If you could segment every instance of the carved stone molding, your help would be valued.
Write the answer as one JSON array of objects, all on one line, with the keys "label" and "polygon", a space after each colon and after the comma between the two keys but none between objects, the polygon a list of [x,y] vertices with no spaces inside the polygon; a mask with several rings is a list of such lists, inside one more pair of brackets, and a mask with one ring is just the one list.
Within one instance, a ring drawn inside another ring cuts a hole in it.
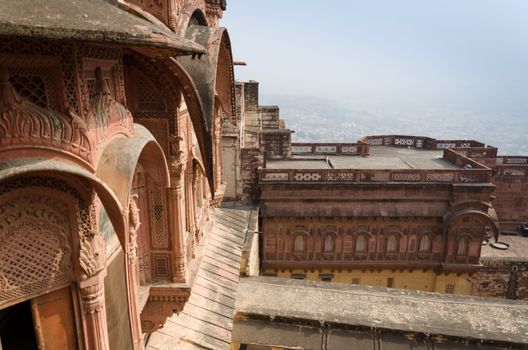
[{"label": "carved stone molding", "polygon": [[89,280],[80,282],[79,284],[81,305],[85,331],[85,345],[87,349],[101,350],[105,350],[109,349],[107,326],[106,312],[104,294],[104,279],[103,274],[99,274]]},{"label": "carved stone molding", "polygon": [[207,3],[205,8],[206,12],[207,21],[210,27],[218,27],[219,25],[219,21],[222,17],[223,15],[223,11],[220,5],[218,4],[211,3]]},{"label": "carved stone molding", "polygon": [[95,284],[80,289],[81,300],[84,312],[90,314],[96,313],[101,311],[101,310],[104,305],[103,300],[104,302],[104,292],[102,284]]},{"label": "carved stone molding", "polygon": [[67,115],[45,109],[20,96],[15,90],[9,80],[9,73],[6,68],[0,67],[0,147],[8,148],[46,147],[60,149],[73,154],[85,160],[90,161],[92,147],[88,133],[88,129],[83,119],[78,116],[73,108],[69,108]]}]

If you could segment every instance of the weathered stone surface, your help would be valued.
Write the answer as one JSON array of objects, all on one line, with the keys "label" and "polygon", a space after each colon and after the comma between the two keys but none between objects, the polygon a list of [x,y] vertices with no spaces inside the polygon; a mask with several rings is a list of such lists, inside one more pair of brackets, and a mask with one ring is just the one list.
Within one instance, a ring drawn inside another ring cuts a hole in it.
[{"label": "weathered stone surface", "polygon": [[525,317],[528,307],[524,302],[500,300],[388,289],[363,286],[292,280],[266,277],[243,278],[239,285],[236,310],[240,317],[257,315],[265,317],[304,320],[310,320],[322,323],[370,327],[379,329],[449,336],[477,340],[491,340],[523,344],[528,342],[528,318]]}]

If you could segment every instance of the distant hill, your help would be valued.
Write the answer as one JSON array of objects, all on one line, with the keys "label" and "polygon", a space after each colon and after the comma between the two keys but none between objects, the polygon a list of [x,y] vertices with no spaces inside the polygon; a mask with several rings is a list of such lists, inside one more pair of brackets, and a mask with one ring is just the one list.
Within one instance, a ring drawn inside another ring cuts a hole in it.
[{"label": "distant hill", "polygon": [[435,108],[431,107],[396,107],[375,106],[351,107],[340,105],[335,101],[308,96],[263,95],[259,103],[263,105],[279,105],[281,114],[281,118],[285,120],[288,128],[295,130],[293,140],[299,142],[303,141],[334,142],[355,142],[360,136],[378,134],[403,134],[428,136],[440,139],[473,139],[499,147],[499,154],[520,155],[528,155],[528,112],[525,117],[508,115],[504,113],[478,112],[471,110],[445,106]]}]

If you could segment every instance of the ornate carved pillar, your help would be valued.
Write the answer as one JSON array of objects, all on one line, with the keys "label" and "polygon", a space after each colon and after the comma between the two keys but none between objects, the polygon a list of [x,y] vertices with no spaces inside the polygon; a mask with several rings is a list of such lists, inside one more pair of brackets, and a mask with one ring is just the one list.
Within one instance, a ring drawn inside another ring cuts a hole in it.
[{"label": "ornate carved pillar", "polygon": [[84,336],[84,340],[86,349],[95,350],[105,350],[109,349],[109,345],[104,293],[104,283],[106,259],[106,251],[104,239],[101,233],[92,230],[80,237],[80,249],[79,262],[81,270],[79,284],[80,300],[82,313]]},{"label": "ornate carved pillar", "polygon": [[195,234],[196,230],[196,223],[194,209],[195,201],[193,187],[193,179],[192,162],[189,170],[188,175],[186,191],[188,200],[187,207],[187,212],[189,235],[188,239],[189,245],[189,249],[193,259],[195,256],[195,250],[197,242]]},{"label": "ornate carved pillar", "polygon": [[198,223],[197,216],[197,210],[198,204],[197,206],[198,201],[202,201],[202,198],[198,198],[197,195],[202,197],[202,193],[198,189],[200,177],[200,170],[198,164],[194,163],[193,165],[191,193],[193,199],[192,208],[193,234],[195,240],[198,244],[201,238],[200,233],[202,228],[197,227]]},{"label": "ornate carved pillar", "polygon": [[135,194],[131,196],[129,206],[129,240],[127,252],[127,259],[128,265],[127,272],[129,276],[128,281],[129,299],[133,341],[137,349],[141,348],[141,322],[137,302],[138,298],[139,274],[137,264],[137,234],[141,223],[139,210],[136,201],[139,195]]},{"label": "ornate carved pillar", "polygon": [[83,323],[85,348],[92,350],[108,350],[109,346],[107,324],[104,295],[104,273],[100,273],[89,280],[79,282]]},{"label": "ornate carved pillar", "polygon": [[175,169],[171,169],[171,186],[169,195],[170,223],[170,232],[172,237],[173,247],[173,282],[184,283],[186,282],[186,243],[184,238],[185,234],[185,219],[186,211],[185,207],[184,178],[181,164],[180,167]]}]

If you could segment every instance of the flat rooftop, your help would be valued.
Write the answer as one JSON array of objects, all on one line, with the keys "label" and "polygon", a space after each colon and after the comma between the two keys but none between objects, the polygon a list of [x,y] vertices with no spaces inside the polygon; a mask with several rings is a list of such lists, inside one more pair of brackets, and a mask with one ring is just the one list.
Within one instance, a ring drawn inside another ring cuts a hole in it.
[{"label": "flat rooftop", "polygon": [[328,169],[332,168],[337,169],[371,169],[375,170],[382,169],[422,169],[426,170],[443,169],[461,169],[458,166],[442,158],[443,154],[443,150],[429,150],[388,146],[370,146],[370,155],[366,157],[355,155],[311,155],[295,156],[290,159],[284,160],[268,160],[266,166],[269,169]]},{"label": "flat rooftop", "polygon": [[503,261],[520,262],[524,262],[528,261],[528,237],[518,236],[501,235],[499,238],[499,241],[509,244],[510,247],[508,249],[504,250],[495,249],[489,245],[482,246],[481,255],[481,261]]},{"label": "flat rooftop", "polygon": [[528,343],[528,303],[519,301],[464,296],[335,283],[331,283],[268,277],[253,277],[240,279],[235,307],[237,313],[291,318],[386,329],[397,331],[405,331],[435,334],[457,337],[518,343],[524,344]]}]

